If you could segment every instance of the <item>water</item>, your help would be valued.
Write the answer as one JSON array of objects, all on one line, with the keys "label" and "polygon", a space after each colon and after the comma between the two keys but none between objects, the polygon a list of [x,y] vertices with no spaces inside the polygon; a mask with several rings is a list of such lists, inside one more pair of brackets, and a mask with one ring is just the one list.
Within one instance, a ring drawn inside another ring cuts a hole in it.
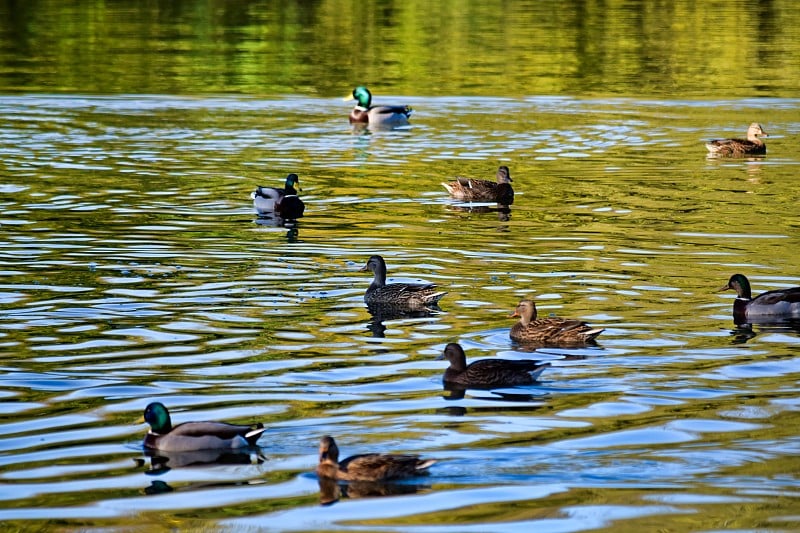
[{"label": "water", "polygon": [[[739,89],[752,81],[748,65],[741,86],[718,80],[725,94],[698,96],[709,82],[680,78],[680,96],[638,95],[632,83],[615,96],[530,90],[514,80],[505,93],[490,72],[488,89],[470,91],[457,80],[436,91],[389,83],[416,111],[410,128],[355,136],[345,123],[348,106],[323,87],[353,84],[337,71],[319,82],[322,94],[288,89],[271,96],[182,90],[133,69],[119,78],[123,94],[96,94],[91,82],[39,90],[51,74],[32,75],[21,93],[8,81],[0,98],[0,414],[0,520],[19,529],[164,527],[295,530],[516,531],[798,529],[798,332],[792,326],[762,325],[746,331],[732,325],[732,294],[716,292],[734,271],[748,274],[756,292],[799,284],[795,137],[800,129],[800,101],[787,94],[783,70],[760,98],[744,98]],[[260,449],[222,459],[204,454],[155,462],[141,449],[143,407],[155,399],[171,408],[174,420],[213,419],[266,423]],[[335,435],[344,455],[373,451],[410,452],[438,459],[428,476],[378,487],[342,486],[337,503],[321,506],[330,496],[313,473],[319,436]],[[537,358],[551,362],[538,385],[454,395],[441,386],[444,364],[434,358],[453,340],[463,344],[469,357]],[[358,270],[374,252],[386,257],[390,279],[435,281],[448,292],[437,315],[373,320],[361,300],[370,278]],[[578,318],[605,328],[596,348],[524,350],[508,340],[509,313],[527,295],[535,298],[542,313]],[[492,178],[499,164],[509,165],[517,194],[509,218],[450,200],[439,183],[458,175]],[[295,226],[272,225],[253,216],[249,195],[257,184],[279,186],[290,170],[299,173],[307,213]],[[705,157],[704,139],[742,134],[754,119],[769,132],[767,158],[716,161]],[[164,34],[180,26],[181,16],[170,14],[153,27]],[[36,36],[44,11],[32,11],[29,33]],[[777,23],[773,53],[791,30]],[[498,61],[488,52],[468,68],[479,69]],[[327,19],[307,22],[328,40]],[[288,78],[296,81],[304,69],[297,61]],[[151,80],[136,92],[128,79]],[[795,16],[776,7],[781,22]],[[65,8],[67,21],[84,19]],[[249,81],[232,85],[247,94]],[[128,20],[113,8],[106,16]],[[134,49],[153,42],[144,35]],[[90,63],[112,60],[100,53]]]}]

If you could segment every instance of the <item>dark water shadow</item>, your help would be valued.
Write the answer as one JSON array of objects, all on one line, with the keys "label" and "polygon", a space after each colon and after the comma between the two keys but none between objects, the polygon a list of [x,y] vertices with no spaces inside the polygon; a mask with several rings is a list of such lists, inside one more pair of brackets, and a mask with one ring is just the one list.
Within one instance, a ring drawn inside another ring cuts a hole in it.
[{"label": "dark water shadow", "polygon": [[147,467],[145,475],[161,475],[175,468],[196,468],[214,465],[243,465],[260,464],[266,461],[266,457],[262,453],[260,447],[252,447],[239,450],[201,450],[182,452],[170,452],[146,449],[144,453],[144,458],[134,458],[137,467]]},{"label": "dark water shadow", "polygon": [[750,319],[746,322],[735,322],[735,328],[730,332],[733,337],[731,344],[743,344],[760,335],[780,333],[800,336],[800,318],[791,318],[777,319],[774,317],[765,317],[762,319]]},{"label": "dark water shadow", "polygon": [[412,307],[387,304],[367,304],[367,309],[371,315],[371,319],[366,327],[372,332],[373,337],[380,338],[384,338],[387,327],[384,323],[385,321],[415,318],[426,318],[433,317],[443,312],[439,306]]},{"label": "dark water shadow", "polygon": [[431,485],[411,482],[396,481],[376,482],[357,481],[343,482],[329,478],[318,478],[320,490],[320,505],[332,505],[342,499],[352,499],[386,497],[415,494],[422,491],[431,489]]}]

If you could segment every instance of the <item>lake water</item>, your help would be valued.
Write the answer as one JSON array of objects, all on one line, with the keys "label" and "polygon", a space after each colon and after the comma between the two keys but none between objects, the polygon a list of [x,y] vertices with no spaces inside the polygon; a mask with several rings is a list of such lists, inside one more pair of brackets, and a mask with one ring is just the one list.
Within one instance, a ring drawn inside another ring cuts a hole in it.
[{"label": "lake water", "polygon": [[[800,132],[800,15],[790,2],[712,4],[675,3],[661,13],[647,3],[607,5],[463,4],[241,3],[8,3],[2,6],[0,118],[0,520],[15,529],[255,529],[313,531],[630,531],[799,530],[800,330],[790,325],[733,326],[733,293],[717,291],[735,271],[748,275],[755,291],[800,285],[797,136]],[[222,459],[204,453],[153,463],[141,448],[143,407],[156,399],[170,407],[175,422],[205,419],[265,423],[260,449]],[[344,487],[333,505],[314,473],[319,437],[334,434],[344,455],[374,451],[416,453],[437,459],[428,476],[375,487]],[[441,386],[445,363],[435,360],[448,342],[461,342],[469,358],[534,358],[552,363],[537,385],[454,395]],[[375,253],[385,256],[392,280],[436,282],[447,292],[436,315],[374,320],[362,301],[371,276],[357,270]],[[507,338],[516,302],[535,297],[541,313],[578,318],[605,329],[596,347],[526,350]],[[340,100],[357,83],[369,83],[377,102],[407,103],[416,109],[409,128],[353,134],[346,120],[350,105]],[[510,167],[517,197],[508,214],[451,200],[439,183],[460,175],[492,179],[501,163]],[[287,172],[298,173],[307,214],[295,224],[277,225],[254,217],[249,193],[258,185],[280,186]],[[705,139],[743,135],[753,120],[768,131],[766,158],[707,159]],[[358,33],[357,5],[370,23]]]}]

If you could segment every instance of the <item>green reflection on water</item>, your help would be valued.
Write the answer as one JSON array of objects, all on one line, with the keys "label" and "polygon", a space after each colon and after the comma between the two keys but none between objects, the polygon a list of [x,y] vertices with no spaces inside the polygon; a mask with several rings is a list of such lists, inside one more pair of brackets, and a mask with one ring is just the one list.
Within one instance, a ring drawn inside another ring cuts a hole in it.
[{"label": "green reflection on water", "polygon": [[358,82],[376,87],[376,94],[459,95],[605,94],[691,96],[796,96],[800,77],[799,12],[791,0],[764,2],[671,2],[581,1],[549,2],[449,1],[432,4],[424,1],[220,2],[155,1],[151,2],[67,2],[43,1],[6,1],[0,8],[0,91],[191,94],[231,92],[259,94],[344,95]]}]

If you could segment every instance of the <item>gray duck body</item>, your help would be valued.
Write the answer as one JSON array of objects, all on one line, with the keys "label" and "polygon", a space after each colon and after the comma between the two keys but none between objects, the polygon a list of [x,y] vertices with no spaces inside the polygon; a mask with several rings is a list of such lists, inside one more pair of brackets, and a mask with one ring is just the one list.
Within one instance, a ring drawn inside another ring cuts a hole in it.
[{"label": "gray duck body", "polygon": [[446,370],[443,377],[444,383],[476,388],[503,387],[507,386],[526,385],[535,383],[538,377],[550,364],[532,360],[480,359],[467,365],[465,352],[458,343],[450,343],[445,348],[443,354],[440,358],[448,360],[450,365]]},{"label": "gray duck body", "polygon": [[379,255],[372,255],[361,271],[373,271],[374,278],[365,294],[364,299],[368,306],[377,306],[412,309],[436,306],[439,301],[447,292],[437,290],[436,284],[392,283],[386,285],[387,269],[384,259]]}]

